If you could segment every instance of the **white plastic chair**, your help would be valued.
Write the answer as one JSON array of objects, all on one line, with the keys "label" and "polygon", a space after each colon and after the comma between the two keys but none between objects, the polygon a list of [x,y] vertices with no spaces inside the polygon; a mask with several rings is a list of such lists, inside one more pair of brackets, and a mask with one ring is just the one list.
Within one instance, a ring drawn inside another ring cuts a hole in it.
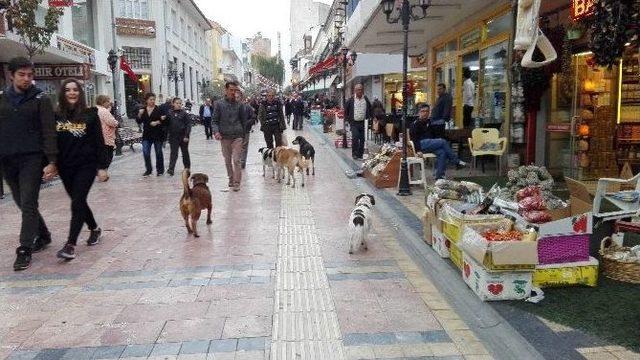
[{"label": "white plastic chair", "polygon": [[[469,146],[473,160],[472,170],[477,168],[477,157],[490,155],[496,157],[497,174],[501,175],[501,159],[506,150],[507,142],[507,137],[499,137],[499,131],[494,128],[477,128],[472,130],[472,137],[468,138]],[[498,150],[480,150],[481,146],[487,143],[493,143],[501,145]]]},{"label": "white plastic chair", "polygon": [[[640,201],[630,202],[617,199],[611,196],[614,193],[610,190],[618,190],[626,185],[632,185],[635,192],[640,192],[640,173],[629,179],[603,178],[598,180],[597,190],[594,198],[592,211],[594,217],[600,218],[604,221],[632,217],[637,218],[640,214]],[[620,209],[612,212],[600,212],[601,203],[603,198],[607,200]]]}]

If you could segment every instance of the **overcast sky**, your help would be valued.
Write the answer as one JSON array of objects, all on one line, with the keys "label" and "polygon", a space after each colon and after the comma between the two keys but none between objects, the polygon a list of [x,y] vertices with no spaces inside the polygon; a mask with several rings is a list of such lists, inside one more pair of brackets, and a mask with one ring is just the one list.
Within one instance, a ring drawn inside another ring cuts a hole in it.
[{"label": "overcast sky", "polygon": [[[289,18],[290,0],[194,0],[206,16],[220,24],[234,35],[242,39],[251,37],[259,31],[266,37],[271,38],[272,50],[272,55],[275,56],[277,52],[277,32],[281,32],[281,45],[282,53],[288,80],[290,76],[289,54],[290,46]],[[331,4],[333,0],[316,0],[324,3]]]}]

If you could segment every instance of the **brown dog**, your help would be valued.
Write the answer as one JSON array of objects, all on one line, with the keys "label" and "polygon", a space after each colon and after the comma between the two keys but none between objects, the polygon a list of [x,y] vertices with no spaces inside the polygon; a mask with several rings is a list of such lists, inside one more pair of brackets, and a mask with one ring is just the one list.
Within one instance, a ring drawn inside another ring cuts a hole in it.
[{"label": "brown dog", "polygon": [[[278,175],[278,182],[281,182],[281,179],[284,178],[284,173],[285,167],[289,174],[287,184],[289,186],[293,177],[293,182],[292,187],[295,187],[296,181],[294,174],[296,167],[298,167],[300,172],[307,167],[306,160],[302,157],[298,150],[293,149],[281,146],[283,147],[277,147],[274,152],[274,159],[276,163]],[[304,172],[302,175],[302,187],[304,187]]]},{"label": "brown dog", "polygon": [[[207,209],[207,225],[211,224],[212,198],[211,193],[207,185],[208,181],[208,177],[206,174],[198,173],[190,175],[190,169],[184,169],[182,173],[182,180],[184,189],[183,194],[180,200],[180,209],[186,225],[189,234],[193,233],[194,237],[199,237],[197,230],[197,224],[202,210]],[[194,187],[189,188],[189,178],[191,178]]]}]

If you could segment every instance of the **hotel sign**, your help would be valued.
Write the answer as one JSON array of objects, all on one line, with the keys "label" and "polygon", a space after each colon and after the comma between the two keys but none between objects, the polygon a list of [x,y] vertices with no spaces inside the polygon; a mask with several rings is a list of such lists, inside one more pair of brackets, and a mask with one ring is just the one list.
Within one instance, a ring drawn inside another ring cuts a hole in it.
[{"label": "hotel sign", "polygon": [[34,68],[34,79],[39,80],[54,80],[70,78],[74,78],[82,80],[89,80],[91,72],[88,64],[36,64]]},{"label": "hotel sign", "polygon": [[153,38],[155,37],[156,29],[155,21],[149,20],[132,19],[124,18],[116,18],[116,31],[118,35],[127,36],[131,36],[148,37]]},{"label": "hotel sign", "polygon": [[571,0],[571,8],[570,13],[572,21],[578,21],[593,15],[594,9],[594,0]]}]

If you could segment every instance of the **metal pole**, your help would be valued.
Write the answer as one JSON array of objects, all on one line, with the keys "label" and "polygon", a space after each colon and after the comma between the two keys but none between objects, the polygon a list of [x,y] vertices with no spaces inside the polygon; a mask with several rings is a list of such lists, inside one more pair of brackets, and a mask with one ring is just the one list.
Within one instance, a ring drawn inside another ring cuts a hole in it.
[{"label": "metal pole", "polygon": [[[120,98],[118,93],[119,85],[119,77],[115,77],[116,70],[119,66],[119,56],[116,62],[116,66],[112,72],[112,78],[114,95],[114,109],[119,112],[118,106]],[[115,15],[115,4],[114,0],[111,0],[110,5],[111,3],[111,10],[112,32],[112,47],[117,56],[118,51],[117,40],[116,24]]]},{"label": "metal pole", "polygon": [[401,18],[403,29],[404,38],[403,55],[403,92],[402,115],[402,147],[403,145],[402,153],[401,168],[398,191],[398,196],[407,196],[412,194],[410,189],[408,168],[407,159],[407,136],[406,121],[407,111],[408,89],[407,79],[408,77],[408,39],[410,15],[410,9],[409,0],[403,0],[401,11]]},{"label": "metal pole", "polygon": [[342,73],[343,86],[342,93],[343,118],[343,148],[348,148],[347,142],[346,123],[347,119],[346,118],[346,75],[347,61],[346,56],[343,52]]}]

